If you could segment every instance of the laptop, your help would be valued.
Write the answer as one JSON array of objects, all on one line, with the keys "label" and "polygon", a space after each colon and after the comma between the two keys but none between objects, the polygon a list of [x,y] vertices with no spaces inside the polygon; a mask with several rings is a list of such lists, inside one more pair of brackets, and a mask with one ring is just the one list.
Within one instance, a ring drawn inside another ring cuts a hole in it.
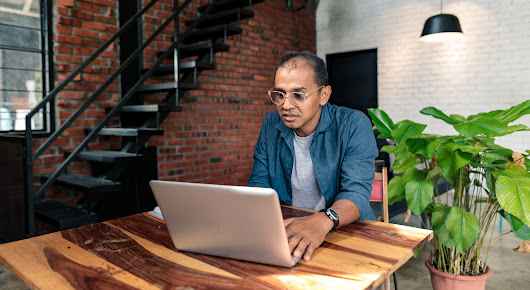
[{"label": "laptop", "polygon": [[291,257],[277,193],[273,189],[253,187],[220,185],[178,182],[151,180],[150,185],[163,216],[175,247],[180,250],[203,254],[292,268],[300,258]]}]

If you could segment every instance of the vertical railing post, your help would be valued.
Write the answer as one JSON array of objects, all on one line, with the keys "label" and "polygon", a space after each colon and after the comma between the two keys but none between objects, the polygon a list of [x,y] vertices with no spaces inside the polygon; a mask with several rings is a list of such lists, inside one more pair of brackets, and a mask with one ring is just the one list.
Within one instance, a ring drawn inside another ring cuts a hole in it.
[{"label": "vertical railing post", "polygon": [[[33,166],[32,145],[33,139],[32,141],[31,117],[27,115],[26,119],[25,148],[25,153],[24,160],[25,164],[24,168],[26,171],[26,190],[25,188],[27,207],[27,218],[28,216],[27,227],[28,225],[27,232],[30,238],[35,236],[35,222],[34,201],[33,178]],[[30,128],[29,130],[26,128]]]},{"label": "vertical railing post", "polygon": [[[175,95],[175,100],[174,105],[178,107],[179,101],[179,75],[180,77],[179,70],[179,48],[177,44],[173,50],[173,61],[174,71],[173,78],[174,76],[174,81],[177,85],[176,84]],[[174,20],[173,39],[174,42],[178,42],[179,34],[179,16],[178,12],[175,16]],[[173,0],[174,6],[174,11],[178,11],[178,0]]]}]

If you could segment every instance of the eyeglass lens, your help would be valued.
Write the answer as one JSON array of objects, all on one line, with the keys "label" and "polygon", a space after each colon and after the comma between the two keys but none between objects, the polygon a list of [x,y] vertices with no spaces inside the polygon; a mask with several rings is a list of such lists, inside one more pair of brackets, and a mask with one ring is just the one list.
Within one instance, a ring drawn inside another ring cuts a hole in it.
[{"label": "eyeglass lens", "polygon": [[[278,91],[271,91],[270,94],[272,100],[275,104],[280,105],[284,103],[286,98],[286,93]],[[292,92],[291,94],[290,101],[295,105],[299,105],[303,104],[305,100],[305,96],[303,93],[297,92]]]}]

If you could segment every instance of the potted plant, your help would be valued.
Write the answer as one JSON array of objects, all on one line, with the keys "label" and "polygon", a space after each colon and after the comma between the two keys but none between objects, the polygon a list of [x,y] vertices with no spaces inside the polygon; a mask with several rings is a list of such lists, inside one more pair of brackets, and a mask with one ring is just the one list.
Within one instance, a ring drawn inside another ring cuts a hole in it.
[{"label": "potted plant", "polygon": [[[431,242],[431,253],[425,264],[453,278],[462,276],[465,280],[472,276],[488,277],[491,272],[486,264],[491,245],[492,236],[488,234],[488,230],[499,214],[507,220],[516,236],[522,240],[530,240],[530,167],[529,150],[520,154],[515,154],[511,150],[495,144],[495,137],[504,136],[517,131],[530,131],[526,125],[509,125],[522,116],[530,113],[530,100],[505,110],[498,110],[465,117],[458,115],[447,115],[433,107],[424,108],[421,113],[439,119],[452,126],[458,134],[452,135],[439,135],[423,133],[427,126],[406,119],[395,124],[384,111],[377,109],[369,109],[369,113],[376,129],[381,133],[378,137],[394,140],[395,145],[387,145],[381,150],[395,155],[395,161],[392,168],[397,175],[389,183],[389,204],[405,199],[408,207],[413,214],[420,215],[425,212],[429,218],[431,227],[435,234]],[[437,185],[442,178],[454,187],[454,194],[445,194],[441,195]],[[485,288],[485,277],[481,287]],[[488,252],[483,255],[483,249]]]}]

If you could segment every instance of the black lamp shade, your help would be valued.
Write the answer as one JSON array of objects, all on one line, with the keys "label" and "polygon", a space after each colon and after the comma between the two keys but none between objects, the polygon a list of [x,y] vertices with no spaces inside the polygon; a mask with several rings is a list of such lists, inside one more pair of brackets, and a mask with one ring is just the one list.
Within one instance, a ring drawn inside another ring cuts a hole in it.
[{"label": "black lamp shade", "polygon": [[459,33],[463,33],[458,19],[455,15],[449,14],[439,14],[431,17],[426,20],[421,36],[424,36],[432,34],[448,32]]}]

